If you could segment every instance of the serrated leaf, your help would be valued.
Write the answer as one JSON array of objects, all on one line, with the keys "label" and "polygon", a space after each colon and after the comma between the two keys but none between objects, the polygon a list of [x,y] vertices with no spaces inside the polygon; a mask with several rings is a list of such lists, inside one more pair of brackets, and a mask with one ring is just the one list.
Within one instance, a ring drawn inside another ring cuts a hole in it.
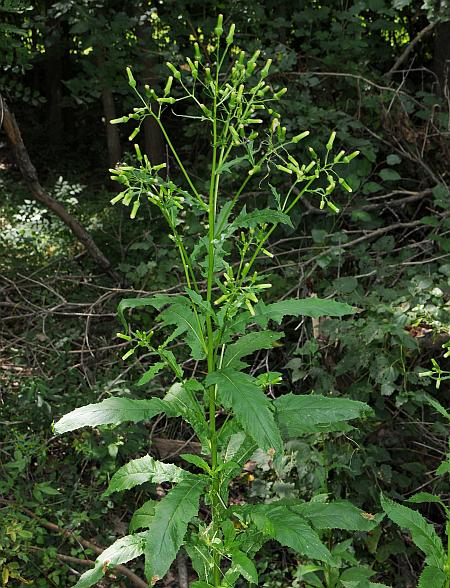
[{"label": "serrated leaf", "polygon": [[416,546],[424,552],[426,556],[426,562],[431,566],[439,568],[443,568],[446,559],[446,555],[441,541],[432,525],[428,523],[424,517],[418,512],[403,505],[397,503],[381,495],[381,504],[388,517],[395,523],[401,527],[406,529],[411,532],[412,539]]},{"label": "serrated leaf", "polygon": [[129,525],[129,529],[130,533],[142,528],[148,528],[153,517],[155,512],[155,507],[157,503],[155,500],[150,499],[134,512]]},{"label": "serrated leaf", "polygon": [[241,156],[234,159],[226,162],[224,163],[216,169],[216,175],[218,175],[224,173],[231,173],[231,169],[237,165],[245,161],[248,161],[248,155],[244,155],[246,156]]},{"label": "serrated leaf", "polygon": [[150,306],[158,310],[166,304],[177,302],[177,303],[181,304],[183,300],[189,305],[189,301],[181,296],[170,296],[162,294],[149,297],[123,299],[119,304],[117,310],[118,317],[125,329],[127,329],[128,325],[123,312],[127,309],[132,309]]},{"label": "serrated leaf", "polygon": [[177,329],[170,335],[170,341],[181,335],[186,333],[186,343],[191,349],[193,359],[201,360],[206,357],[207,350],[203,335],[203,330],[204,318],[198,316],[189,308],[181,304],[172,304],[159,315],[164,325],[175,325]]},{"label": "serrated leaf", "polygon": [[432,566],[428,566],[424,568],[424,569],[419,579],[419,582],[417,588],[443,588],[445,584],[447,578],[445,573],[440,569],[436,567]]},{"label": "serrated leaf", "polygon": [[349,502],[345,501],[335,501],[333,502],[311,502],[293,505],[289,505],[290,509],[307,519],[316,529],[338,529],[360,531],[369,531],[375,528],[380,522],[380,517],[365,512],[355,506]]},{"label": "serrated leaf", "polygon": [[54,429],[57,434],[61,434],[70,431],[87,426],[95,427],[96,426],[110,424],[119,424],[126,421],[137,422],[150,419],[156,415],[164,412],[165,408],[163,401],[158,398],[153,398],[146,400],[135,400],[135,399],[111,397],[106,399],[99,403],[87,405],[74,410],[63,417],[54,425]]},{"label": "serrated leaf", "polygon": [[119,539],[104,551],[96,560],[94,568],[82,574],[74,588],[88,588],[96,584],[105,575],[106,569],[114,567],[132,560],[144,553],[145,539],[145,532],[126,536]]},{"label": "serrated leaf", "polygon": [[418,504],[423,503],[438,503],[445,507],[440,497],[427,492],[420,492],[410,497],[407,501],[409,502]]},{"label": "serrated leaf", "polygon": [[167,407],[166,413],[171,417],[182,416],[193,428],[203,445],[207,444],[208,427],[202,407],[195,395],[193,390],[197,383],[194,379],[182,383],[174,383],[164,397],[164,402]]},{"label": "serrated leaf", "polygon": [[255,228],[264,224],[285,224],[293,228],[292,221],[288,215],[277,210],[268,208],[260,210],[257,209],[247,213],[245,206],[229,227],[230,234],[239,228]]},{"label": "serrated leaf", "polygon": [[254,307],[255,313],[254,321],[265,328],[269,320],[275,320],[279,325],[285,316],[305,316],[315,318],[319,318],[324,316],[335,317],[339,317],[356,313],[356,309],[350,305],[332,300],[326,300],[313,297],[304,299],[290,299],[281,301],[266,305],[261,301]]},{"label": "serrated leaf", "polygon": [[281,454],[283,446],[280,433],[271,408],[271,403],[262,390],[256,383],[256,379],[249,375],[229,368],[210,373],[205,380],[206,385],[217,385],[217,394],[219,402],[228,408],[233,409],[235,415],[247,434],[251,436],[262,450],[274,449],[277,454]]},{"label": "serrated leaf", "polygon": [[258,574],[255,565],[245,553],[239,550],[234,550],[231,555],[232,561],[232,567],[235,567],[238,572],[249,582],[254,584],[258,584]]},{"label": "serrated leaf", "polygon": [[193,474],[189,474],[173,488],[168,493],[157,505],[155,509],[155,514],[146,533],[145,564],[145,570],[146,576],[156,582],[166,574],[184,540],[188,525],[192,518],[197,515],[199,507],[199,501],[207,481]]},{"label": "serrated leaf", "polygon": [[180,454],[180,457],[189,463],[190,463],[196,466],[204,471],[208,473],[211,472],[211,467],[210,469],[209,465],[204,459],[197,455],[189,454]]},{"label": "serrated leaf", "polygon": [[284,438],[292,438],[307,433],[312,433],[327,430],[330,425],[358,418],[366,414],[370,414],[373,410],[365,403],[344,398],[335,398],[318,395],[295,395],[291,393],[279,397],[274,402],[277,420]]},{"label": "serrated leaf", "polygon": [[276,341],[278,341],[284,334],[267,330],[265,331],[258,331],[246,334],[233,343],[228,346],[225,352],[223,360],[223,367],[232,367],[235,369],[241,369],[249,365],[240,361],[241,358],[251,354],[260,349],[270,349]]},{"label": "serrated leaf", "polygon": [[318,534],[314,531],[303,517],[294,512],[284,505],[276,505],[276,503],[272,503],[267,505],[257,505],[246,508],[258,528],[264,533],[270,536],[282,545],[293,549],[300,554],[304,555],[313,560],[319,560],[330,564],[333,562],[331,554],[327,548],[322,542]]},{"label": "serrated leaf", "polygon": [[214,588],[212,585],[202,581],[195,581],[189,585],[189,588]]},{"label": "serrated leaf", "polygon": [[148,482],[160,483],[167,482],[178,482],[184,479],[188,474],[186,471],[170,463],[167,464],[156,460],[148,454],[140,458],[132,460],[118,470],[112,477],[106,491],[104,492],[103,497],[106,497],[115,492],[126,490],[141,484]]},{"label": "serrated leaf", "polygon": [[137,385],[140,386],[144,385],[151,381],[166,365],[164,362],[158,362],[152,366],[143,374],[139,380],[138,379]]}]

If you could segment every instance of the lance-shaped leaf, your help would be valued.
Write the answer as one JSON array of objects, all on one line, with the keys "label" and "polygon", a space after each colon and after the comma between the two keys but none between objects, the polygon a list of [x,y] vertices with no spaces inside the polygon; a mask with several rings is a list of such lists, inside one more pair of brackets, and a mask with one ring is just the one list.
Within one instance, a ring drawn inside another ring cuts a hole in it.
[{"label": "lance-shaped leaf", "polygon": [[349,502],[345,501],[337,501],[326,503],[315,501],[311,502],[296,504],[290,504],[288,508],[307,519],[316,529],[338,529],[358,531],[369,531],[373,529],[377,526],[384,515],[373,515],[358,508]]},{"label": "lance-shaped leaf", "polygon": [[142,308],[147,306],[151,306],[156,309],[160,309],[167,304],[176,302],[180,304],[186,303],[185,304],[189,305],[189,301],[185,298],[181,296],[172,296],[160,294],[150,297],[124,299],[119,303],[117,311],[119,319],[126,330],[128,327],[124,314],[124,310],[129,309]]},{"label": "lance-shaped leaf", "polygon": [[132,560],[144,553],[145,545],[145,532],[126,536],[119,539],[103,552],[96,560],[95,567],[82,574],[74,588],[88,588],[97,584],[105,574],[107,569],[112,569],[116,566]]},{"label": "lance-shaped leaf", "polygon": [[155,500],[150,499],[134,512],[129,525],[130,534],[138,529],[148,528],[153,517],[155,512],[155,507],[157,503]]},{"label": "lance-shaped leaf", "polygon": [[199,507],[199,501],[207,482],[204,478],[189,473],[184,479],[180,482],[156,505],[155,514],[146,533],[145,564],[146,576],[151,579],[152,584],[165,575],[176,556],[183,542],[189,522],[197,515]]},{"label": "lance-shaped leaf", "polygon": [[208,375],[205,381],[207,385],[217,385],[218,397],[219,402],[228,408],[232,408],[238,420],[247,434],[255,440],[259,447],[265,450],[274,449],[277,453],[281,453],[283,447],[280,433],[271,408],[271,402],[257,384],[255,379],[249,375],[229,368],[225,368]]},{"label": "lance-shaped leaf", "polygon": [[431,566],[443,569],[446,559],[446,555],[441,541],[432,525],[428,523],[424,517],[418,512],[403,505],[397,503],[382,495],[381,498],[381,504],[388,517],[395,523],[401,527],[406,529],[411,532],[412,539],[416,546],[424,552],[426,556],[426,563]]},{"label": "lance-shaped leaf", "polygon": [[166,414],[170,417],[176,417],[181,416],[191,425],[202,444],[206,447],[208,443],[208,425],[206,421],[203,409],[194,392],[203,391],[203,387],[195,380],[188,380],[182,384],[178,383],[173,384],[164,397],[164,402],[166,406]]},{"label": "lance-shaped leaf", "polygon": [[335,398],[318,395],[295,395],[291,393],[281,396],[273,402],[277,412],[277,420],[284,438],[292,438],[304,434],[330,430],[334,430],[334,424],[355,419],[372,412],[371,408],[365,403],[344,398]]},{"label": "lance-shaped leaf", "polygon": [[243,509],[254,521],[257,527],[266,535],[276,540],[282,545],[293,549],[300,554],[309,557],[310,559],[323,561],[331,564],[333,560],[330,552],[320,539],[319,535],[313,530],[305,518],[296,513],[283,504],[272,503],[270,504],[262,504],[244,507]]},{"label": "lance-shaped leaf", "polygon": [[285,316],[305,316],[314,318],[318,318],[324,316],[335,317],[339,317],[356,313],[355,308],[347,304],[331,300],[312,297],[303,299],[292,299],[284,300],[267,305],[261,301],[254,307],[255,313],[254,321],[265,328],[269,320],[275,320],[279,325]]},{"label": "lance-shaped leaf", "polygon": [[170,306],[161,313],[160,317],[165,325],[174,325],[177,327],[168,340],[172,340],[185,333],[187,334],[185,340],[191,349],[193,359],[200,360],[204,359],[206,355],[206,346],[203,334],[203,330],[204,318],[194,313],[187,305],[177,303]]},{"label": "lance-shaped leaf", "polygon": [[269,223],[274,224],[285,224],[293,228],[292,221],[288,215],[280,211],[272,209],[257,209],[247,213],[245,205],[242,210],[229,227],[227,234],[231,234],[236,230],[240,228],[255,228],[261,225]]},{"label": "lance-shaped leaf", "polygon": [[266,330],[268,331],[258,331],[247,334],[239,338],[236,342],[229,345],[225,352],[222,364],[223,367],[232,367],[235,369],[241,369],[247,367],[248,364],[241,361],[241,358],[251,354],[260,349],[269,349],[283,336],[283,332],[276,332]]},{"label": "lance-shaped leaf", "polygon": [[247,581],[254,584],[258,584],[258,574],[255,566],[251,559],[242,551],[238,550],[234,550],[231,555],[232,560],[232,564],[231,569],[235,568],[237,572],[243,576]]},{"label": "lance-shaped leaf", "polygon": [[166,362],[157,362],[152,366],[142,375],[137,383],[138,386],[142,386],[150,382],[160,371],[166,367]]},{"label": "lance-shaped leaf", "polygon": [[146,455],[138,459],[132,460],[118,470],[112,477],[107,489],[102,496],[106,497],[115,492],[126,490],[138,485],[148,482],[160,483],[167,482],[179,482],[187,476],[187,472],[173,464],[160,462],[149,455]]},{"label": "lance-shaped leaf", "polygon": [[140,400],[118,397],[112,397],[106,399],[99,403],[87,405],[74,410],[63,417],[54,425],[54,429],[57,434],[61,434],[70,431],[86,426],[92,427],[109,424],[119,424],[126,421],[137,422],[150,419],[156,415],[164,412],[165,408],[163,401],[158,398],[154,398],[146,400]]},{"label": "lance-shaped leaf", "polygon": [[417,588],[443,588],[445,584],[447,577],[444,571],[436,567],[432,566],[426,566],[421,574]]}]

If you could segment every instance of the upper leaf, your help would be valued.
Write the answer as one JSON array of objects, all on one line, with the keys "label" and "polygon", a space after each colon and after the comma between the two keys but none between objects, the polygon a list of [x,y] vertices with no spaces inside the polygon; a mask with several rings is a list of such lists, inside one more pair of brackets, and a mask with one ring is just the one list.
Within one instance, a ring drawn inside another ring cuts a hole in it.
[{"label": "upper leaf", "polygon": [[260,349],[270,349],[276,341],[278,341],[283,335],[282,331],[281,333],[267,330],[249,333],[239,338],[236,342],[229,345],[225,352],[222,365],[225,367],[232,367],[236,369],[241,369],[248,366],[246,363],[240,361],[241,358],[251,354]]},{"label": "upper leaf", "polygon": [[189,301],[181,296],[172,296],[161,294],[150,297],[136,298],[124,299],[119,303],[117,311],[120,321],[126,330],[128,327],[124,314],[125,309],[143,308],[141,307],[151,306],[156,309],[159,309],[166,304],[177,302],[181,303],[184,299],[189,305]]},{"label": "upper leaf", "polygon": [[255,228],[258,226],[269,223],[274,224],[285,224],[293,228],[292,222],[289,216],[286,214],[277,210],[267,208],[260,210],[257,209],[247,213],[245,206],[229,227],[232,231],[241,228]]},{"label": "upper leaf", "polygon": [[118,470],[112,477],[107,489],[102,496],[106,497],[115,492],[125,490],[150,481],[157,483],[168,482],[179,482],[188,475],[186,471],[172,464],[167,464],[156,460],[148,454],[138,459],[132,460]]},{"label": "upper leaf", "polygon": [[183,542],[189,521],[198,514],[200,496],[203,492],[207,481],[203,478],[192,474],[188,474],[155,506],[155,513],[146,532],[145,565],[146,575],[153,584],[164,576],[168,570]]},{"label": "upper leaf", "polygon": [[94,585],[101,580],[108,568],[113,568],[118,565],[125,563],[143,554],[145,546],[145,532],[126,536],[119,539],[106,549],[102,553],[96,560],[95,567],[82,574],[74,588],[88,588]]},{"label": "upper leaf", "polygon": [[445,563],[446,555],[441,541],[432,525],[428,523],[424,517],[419,513],[403,505],[397,503],[381,495],[381,504],[388,517],[395,523],[401,527],[409,530],[415,545],[425,553],[427,564],[442,569]]},{"label": "upper leaf", "polygon": [[253,320],[265,328],[269,320],[275,320],[279,325],[285,316],[306,316],[314,318],[318,318],[324,316],[339,317],[356,313],[355,308],[343,303],[331,300],[312,297],[303,299],[292,299],[284,300],[267,305],[261,301],[254,307],[256,315]]},{"label": "upper leaf", "polygon": [[134,512],[131,520],[129,525],[129,529],[130,533],[135,531],[141,528],[148,528],[153,517],[155,512],[156,501],[151,499],[146,501],[143,505]]},{"label": "upper leaf", "polygon": [[445,584],[446,578],[446,574],[440,569],[436,567],[432,566],[428,566],[424,568],[424,569],[419,579],[419,582],[417,588],[443,588]]},{"label": "upper leaf", "polygon": [[258,574],[255,566],[251,559],[243,552],[239,550],[235,550],[231,555],[232,557],[232,568],[236,568],[237,571],[249,582],[254,584],[258,584]]},{"label": "upper leaf", "polygon": [[319,560],[331,564],[333,561],[332,556],[328,549],[321,541],[318,534],[311,528],[306,519],[301,516],[283,504],[272,503],[270,504],[264,504],[254,505],[250,507],[244,507],[260,530],[270,537],[276,540],[282,545],[289,547],[313,560]]},{"label": "upper leaf", "polygon": [[361,510],[349,502],[345,501],[336,501],[328,503],[318,502],[311,502],[289,505],[290,509],[304,517],[317,529],[339,529],[359,531],[369,531],[375,528],[380,521],[380,517],[372,515]]},{"label": "upper leaf", "polygon": [[170,337],[170,341],[182,334],[186,332],[186,343],[190,346],[192,353],[192,358],[198,360],[204,359],[206,355],[206,347],[202,331],[204,318],[194,313],[190,308],[183,304],[173,304],[163,311],[160,316],[165,325],[174,325],[177,327]]},{"label": "upper leaf", "polygon": [[335,398],[318,395],[295,395],[291,393],[282,396],[274,401],[277,413],[277,419],[282,433],[285,438],[292,438],[307,433],[311,433],[329,430],[333,430],[333,424],[358,418],[365,414],[370,414],[373,410],[365,403],[344,398]]},{"label": "upper leaf", "polygon": [[218,400],[225,406],[232,409],[244,429],[258,444],[264,450],[274,449],[278,453],[282,453],[282,442],[280,433],[271,408],[271,403],[262,390],[257,384],[255,378],[247,374],[229,368],[225,368],[208,375],[205,381],[207,385],[217,385],[218,395]]},{"label": "upper leaf", "polygon": [[97,404],[91,404],[78,408],[62,417],[54,426],[55,433],[60,434],[86,426],[95,426],[109,424],[118,424],[127,421],[137,422],[150,419],[159,413],[164,412],[165,408],[163,401],[158,398],[154,398],[146,400],[140,400],[118,397],[110,397]]}]

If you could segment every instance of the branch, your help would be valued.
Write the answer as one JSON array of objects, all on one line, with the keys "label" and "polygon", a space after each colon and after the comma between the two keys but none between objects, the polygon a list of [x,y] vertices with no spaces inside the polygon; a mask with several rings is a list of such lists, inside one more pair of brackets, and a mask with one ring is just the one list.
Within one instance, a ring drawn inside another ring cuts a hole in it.
[{"label": "branch", "polygon": [[36,169],[32,163],[25,145],[22,138],[20,130],[14,115],[9,109],[4,99],[0,96],[0,120],[3,124],[3,128],[10,143],[16,159],[19,168],[26,184],[34,199],[58,216],[66,226],[68,226],[78,241],[82,243],[93,260],[105,271],[114,277],[114,279],[119,280],[118,276],[112,269],[110,262],[95,243],[92,237],[80,223],[70,214],[66,210],[63,205],[45,192],[39,181]]},{"label": "branch", "polygon": [[[17,508],[32,518],[36,520],[44,527],[49,530],[60,534],[66,538],[73,538],[84,547],[90,549],[99,556],[105,549],[75,534],[74,532],[63,529],[57,525],[46,520],[37,515],[32,511],[20,505],[18,505],[7,500],[0,498],[0,503]],[[118,564],[115,568],[117,572],[127,577],[133,584],[139,588],[149,588],[148,584],[133,572],[124,566]],[[63,556],[67,562],[69,556]],[[78,563],[84,562],[84,560],[80,560]],[[89,560],[89,564],[94,563]]]},{"label": "branch", "polygon": [[428,34],[434,29],[438,22],[439,21],[437,21],[430,23],[420,31],[412,41],[408,44],[406,48],[398,58],[392,67],[387,73],[386,76],[388,77],[392,76],[393,73],[400,68],[400,67],[406,60],[416,45],[422,38]]}]

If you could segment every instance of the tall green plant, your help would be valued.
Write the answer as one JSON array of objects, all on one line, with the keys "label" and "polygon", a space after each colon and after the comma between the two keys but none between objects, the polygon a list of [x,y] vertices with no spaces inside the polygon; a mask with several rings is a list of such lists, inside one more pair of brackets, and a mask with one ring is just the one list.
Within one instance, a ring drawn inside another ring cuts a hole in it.
[{"label": "tall green plant", "polygon": [[[257,447],[269,453],[275,465],[283,453],[283,440],[306,433],[339,430],[371,409],[363,403],[335,397],[287,394],[272,400],[264,391],[279,380],[279,374],[268,372],[255,376],[247,372],[246,357],[258,350],[271,348],[283,334],[269,328],[269,322],[280,324],[285,316],[350,316],[355,310],[344,303],[314,298],[281,300],[267,304],[261,298],[271,286],[255,268],[260,255],[272,256],[266,244],[279,224],[292,226],[290,214],[305,193],[319,197],[320,205],[338,211],[331,198],[336,186],[351,190],[337,170],[358,154],[332,153],[335,132],[330,138],[321,157],[311,148],[306,163],[298,160],[298,143],[308,135],[307,130],[289,139],[274,106],[287,89],[274,90],[268,79],[271,60],[258,68],[259,51],[249,57],[233,44],[234,24],[224,38],[221,15],[212,38],[202,49],[195,42],[193,56],[178,68],[168,62],[170,73],[162,96],[146,86],[142,93],[129,69],[129,84],[142,104],[129,115],[112,122],[125,123],[134,119],[138,124],[130,139],[135,137],[145,117],[153,117],[161,129],[185,182],[180,186],[164,172],[165,165],[154,166],[136,145],[137,165],[123,165],[111,171],[124,190],[112,200],[130,207],[134,219],[144,199],[159,208],[169,227],[170,237],[178,249],[186,283],[182,293],[124,300],[119,304],[119,316],[125,330],[119,336],[132,344],[124,359],[143,347],[159,359],[143,375],[138,384],[145,385],[164,369],[172,372],[175,382],[163,398],[135,399],[113,397],[68,413],[54,427],[59,434],[82,427],[143,421],[162,413],[188,421],[202,445],[202,455],[182,455],[190,470],[145,455],[126,464],[114,474],[104,496],[148,482],[174,484],[162,501],[147,500],[132,516],[129,535],[118,540],[99,557],[94,568],[81,576],[76,588],[91,586],[111,567],[145,554],[145,574],[152,585],[164,576],[183,544],[199,578],[191,588],[231,588],[242,575],[249,583],[259,584],[253,557],[265,542],[273,539],[306,557],[333,566],[333,556],[320,537],[322,529],[370,530],[376,524],[371,517],[346,502],[320,503],[295,501],[248,505],[230,505],[228,486]],[[211,129],[211,155],[208,181],[202,182],[190,175],[173,143],[163,119],[164,108],[174,104],[183,107],[186,101],[193,107],[186,113]],[[282,194],[270,184],[275,207],[251,210],[239,205],[239,196],[254,178],[267,183],[273,168],[285,174],[291,185]],[[173,329],[162,342],[152,331],[133,329],[128,323],[128,310],[145,307],[156,310],[161,327]],[[205,230],[191,251],[184,238],[187,212],[196,214]],[[175,353],[175,342],[188,348],[191,359],[200,364],[194,374],[187,375]],[[172,84],[179,85],[178,97],[172,96]],[[223,190],[225,174],[231,174],[232,179]],[[199,511],[201,499],[206,508]]]}]

